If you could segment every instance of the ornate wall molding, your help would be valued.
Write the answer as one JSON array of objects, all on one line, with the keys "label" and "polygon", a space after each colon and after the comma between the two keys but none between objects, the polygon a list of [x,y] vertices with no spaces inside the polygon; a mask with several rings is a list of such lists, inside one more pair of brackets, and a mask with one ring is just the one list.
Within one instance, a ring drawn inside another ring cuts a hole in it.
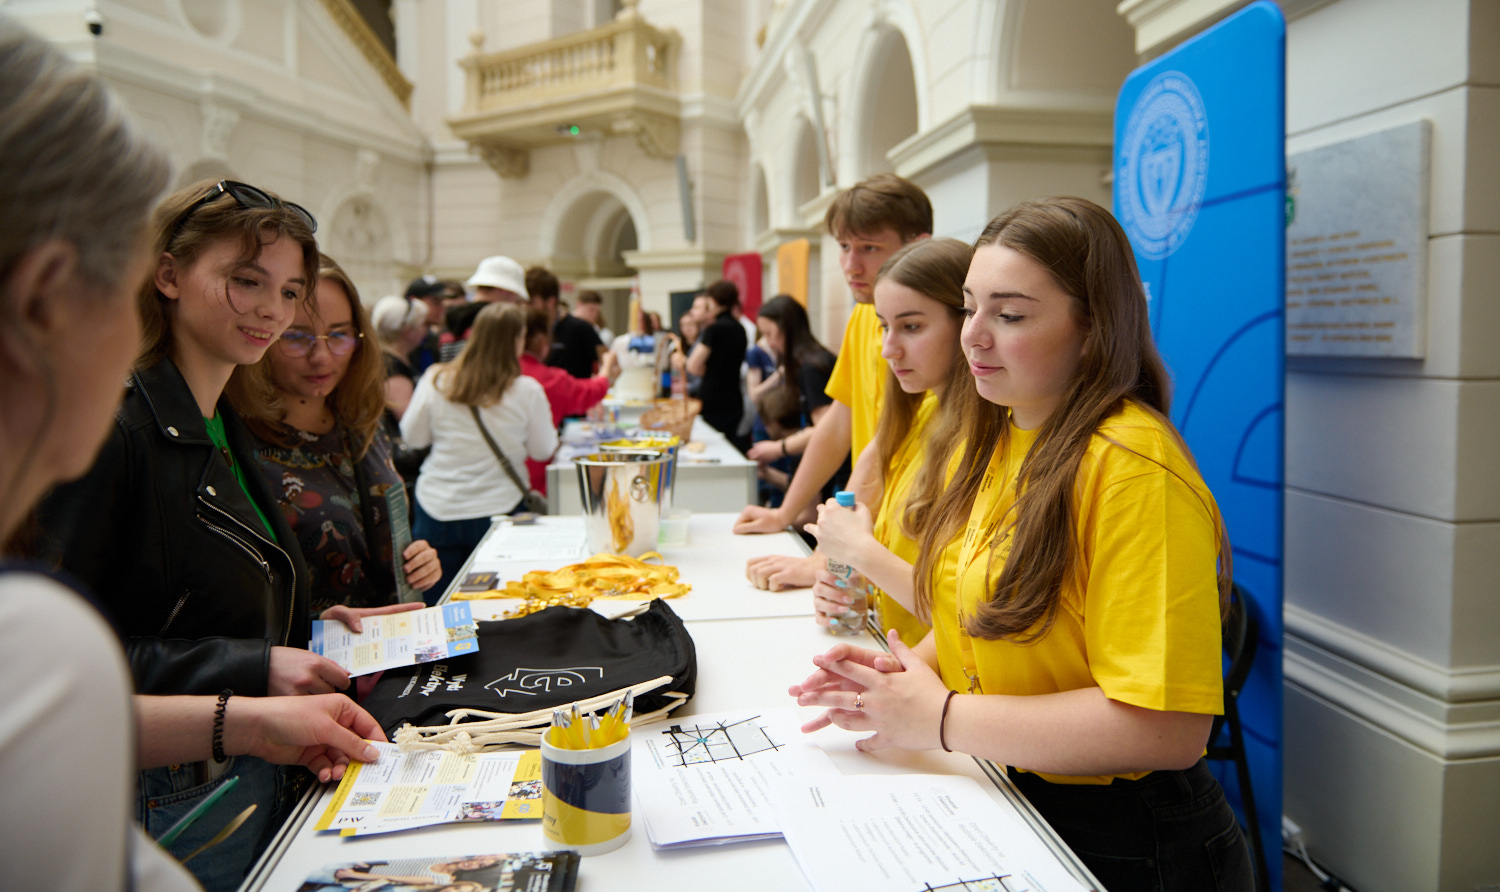
[{"label": "ornate wall molding", "polygon": [[488,166],[492,168],[501,178],[512,179],[525,177],[529,171],[529,153],[526,149],[493,141],[481,141],[471,144],[474,150]]},{"label": "ornate wall molding", "polygon": [[405,78],[393,58],[349,0],[321,0],[321,4],[338,26],[375,70],[403,105],[409,108],[413,84]]},{"label": "ornate wall molding", "polygon": [[965,110],[896,146],[889,155],[897,173],[906,177],[916,176],[972,147],[1030,147],[1051,149],[1070,148],[1109,151],[1113,143],[1112,109],[1089,110],[971,106]]},{"label": "ornate wall molding", "polygon": [[1436,757],[1448,760],[1500,757],[1500,703],[1452,705],[1418,693],[1288,635],[1284,665],[1286,685],[1303,690],[1341,710]]},{"label": "ornate wall molding", "polygon": [[633,134],[643,152],[651,158],[670,159],[677,155],[680,144],[680,125],[678,120],[670,116],[651,112],[641,109],[635,109],[618,115],[611,121],[611,132],[615,134]]},{"label": "ornate wall molding", "polygon": [[1284,609],[1284,621],[1287,634],[1349,662],[1444,703],[1462,703],[1484,701],[1500,701],[1500,666],[1450,668],[1437,665],[1289,603]]},{"label": "ornate wall molding", "polygon": [[241,117],[238,111],[205,98],[200,104],[201,125],[200,146],[203,157],[219,161],[227,161],[229,157],[229,149]]}]

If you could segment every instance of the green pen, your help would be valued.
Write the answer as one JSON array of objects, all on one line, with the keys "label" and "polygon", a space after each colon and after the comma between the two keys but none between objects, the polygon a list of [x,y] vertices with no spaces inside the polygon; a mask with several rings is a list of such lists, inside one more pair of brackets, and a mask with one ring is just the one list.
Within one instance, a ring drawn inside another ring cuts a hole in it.
[{"label": "green pen", "polygon": [[195,822],[205,814],[239,782],[239,775],[234,775],[224,782],[184,816],[170,827],[156,842],[163,848],[168,847]]}]

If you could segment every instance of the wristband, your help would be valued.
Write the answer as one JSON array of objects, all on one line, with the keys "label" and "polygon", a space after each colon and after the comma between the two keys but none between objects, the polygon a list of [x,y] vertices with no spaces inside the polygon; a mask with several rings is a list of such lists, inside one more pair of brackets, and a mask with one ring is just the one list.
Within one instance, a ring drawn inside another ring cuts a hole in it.
[{"label": "wristband", "polygon": [[945,738],[945,724],[951,702],[957,691],[950,690],[947,695],[942,712],[940,720],[939,734],[941,747],[946,752],[953,752],[946,743]]},{"label": "wristband", "polygon": [[214,715],[212,734],[212,755],[215,763],[224,763],[228,758],[223,749],[223,738],[226,704],[233,692],[229,689],[225,689],[219,693]]},{"label": "wristband", "polygon": [[782,454],[782,458],[786,458],[788,455],[785,438],[782,438],[778,443],[780,450]]}]

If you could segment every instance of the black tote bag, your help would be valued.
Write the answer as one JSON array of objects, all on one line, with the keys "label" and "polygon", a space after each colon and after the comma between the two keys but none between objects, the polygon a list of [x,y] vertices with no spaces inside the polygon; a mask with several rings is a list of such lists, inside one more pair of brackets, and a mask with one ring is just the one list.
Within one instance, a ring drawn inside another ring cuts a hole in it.
[{"label": "black tote bag", "polygon": [[391,736],[406,722],[417,726],[450,725],[446,712],[463,708],[514,714],[560,707],[667,675],[673,682],[636,698],[634,709],[639,716],[691,698],[696,683],[696,651],[683,622],[664,600],[656,599],[635,618],[611,620],[591,610],[556,606],[516,619],[479,622],[479,652],[386,672],[362,704]]}]

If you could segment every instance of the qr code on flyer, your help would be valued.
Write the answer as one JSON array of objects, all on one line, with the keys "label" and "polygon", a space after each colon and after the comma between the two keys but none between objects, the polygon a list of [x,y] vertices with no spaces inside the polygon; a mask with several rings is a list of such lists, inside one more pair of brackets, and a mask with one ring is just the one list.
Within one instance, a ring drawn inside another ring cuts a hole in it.
[{"label": "qr code on flyer", "polygon": [[349,804],[352,806],[360,806],[367,807],[376,805],[380,797],[380,792],[359,792],[351,795]]}]

